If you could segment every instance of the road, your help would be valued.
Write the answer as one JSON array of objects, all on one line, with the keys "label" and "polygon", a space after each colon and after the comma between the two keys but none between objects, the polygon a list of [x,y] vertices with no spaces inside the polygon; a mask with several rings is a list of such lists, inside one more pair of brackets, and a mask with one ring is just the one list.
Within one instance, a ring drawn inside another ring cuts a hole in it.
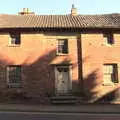
[{"label": "road", "polygon": [[40,113],[24,112],[0,112],[0,120],[120,120],[120,114],[95,114],[79,113]]}]

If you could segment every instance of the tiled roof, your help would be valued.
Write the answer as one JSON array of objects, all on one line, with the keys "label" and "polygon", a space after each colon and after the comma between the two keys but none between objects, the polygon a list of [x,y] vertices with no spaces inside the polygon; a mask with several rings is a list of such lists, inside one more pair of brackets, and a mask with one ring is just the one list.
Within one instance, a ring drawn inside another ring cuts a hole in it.
[{"label": "tiled roof", "polygon": [[11,15],[1,14],[0,17],[0,28],[120,28],[120,14],[114,14],[96,15],[79,15],[75,16],[69,15]]}]

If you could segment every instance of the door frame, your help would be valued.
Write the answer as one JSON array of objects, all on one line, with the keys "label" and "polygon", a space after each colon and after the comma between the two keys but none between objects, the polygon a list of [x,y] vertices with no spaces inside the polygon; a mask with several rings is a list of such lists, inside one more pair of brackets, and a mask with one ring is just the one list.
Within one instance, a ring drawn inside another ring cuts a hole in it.
[{"label": "door frame", "polygon": [[68,72],[69,77],[68,75],[69,79],[68,84],[69,82],[68,88],[68,92],[72,90],[72,65],[56,65],[54,69],[55,75],[55,94],[58,94],[57,87],[57,79],[58,81],[57,76],[57,68],[68,68],[69,70],[69,74]]}]

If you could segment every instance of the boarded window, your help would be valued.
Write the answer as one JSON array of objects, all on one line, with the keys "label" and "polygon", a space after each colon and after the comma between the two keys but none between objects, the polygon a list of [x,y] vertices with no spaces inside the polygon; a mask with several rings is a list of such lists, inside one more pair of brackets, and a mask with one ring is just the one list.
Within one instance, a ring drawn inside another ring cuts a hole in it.
[{"label": "boarded window", "polygon": [[15,65],[10,65],[12,66],[8,66],[7,69],[7,77],[8,85],[15,87],[13,86],[19,86],[21,81],[21,66]]},{"label": "boarded window", "polygon": [[59,39],[58,42],[58,51],[57,49],[58,53],[59,54],[67,54],[68,52],[68,40],[66,39]]},{"label": "boarded window", "polygon": [[104,64],[104,84],[118,83],[118,77],[117,64]]}]

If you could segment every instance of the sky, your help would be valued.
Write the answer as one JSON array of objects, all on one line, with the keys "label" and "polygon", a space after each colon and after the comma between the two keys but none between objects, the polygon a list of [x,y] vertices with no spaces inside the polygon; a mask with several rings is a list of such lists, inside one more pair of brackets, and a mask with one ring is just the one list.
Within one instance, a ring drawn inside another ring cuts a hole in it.
[{"label": "sky", "polygon": [[16,14],[22,10],[22,8],[28,8],[36,14],[44,15],[47,14],[70,14],[70,10],[73,2],[74,4],[77,9],[79,14],[101,14],[116,13],[120,13],[120,0],[0,0],[0,14]]}]

